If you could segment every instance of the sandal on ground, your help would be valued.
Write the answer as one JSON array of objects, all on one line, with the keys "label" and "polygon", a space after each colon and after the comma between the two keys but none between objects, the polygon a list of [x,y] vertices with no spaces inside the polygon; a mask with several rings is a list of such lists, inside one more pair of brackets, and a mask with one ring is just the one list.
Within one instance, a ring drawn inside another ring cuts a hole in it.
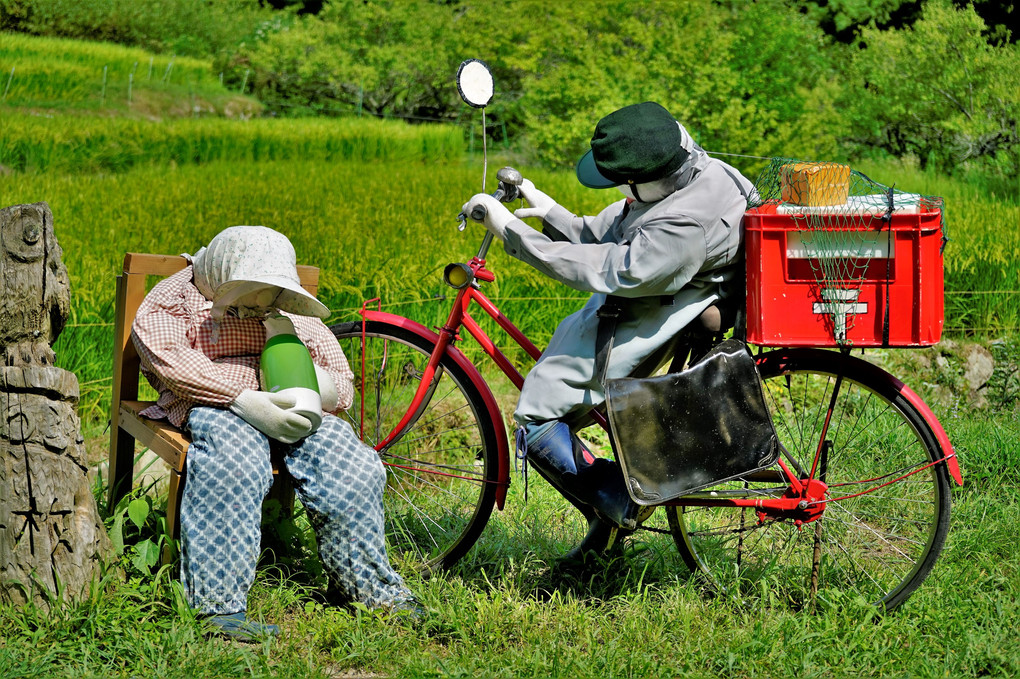
[{"label": "sandal on ground", "polygon": [[246,613],[242,611],[232,614],[226,614],[210,616],[204,620],[212,627],[212,633],[219,636],[223,636],[244,641],[255,642],[279,635],[281,631],[277,625],[260,623],[246,620]]}]

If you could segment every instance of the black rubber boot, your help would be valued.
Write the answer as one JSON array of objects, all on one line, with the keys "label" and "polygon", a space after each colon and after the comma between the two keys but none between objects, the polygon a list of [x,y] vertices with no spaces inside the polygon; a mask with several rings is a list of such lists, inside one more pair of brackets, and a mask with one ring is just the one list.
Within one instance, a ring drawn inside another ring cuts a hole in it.
[{"label": "black rubber boot", "polygon": [[[615,461],[594,457],[563,422],[556,421],[537,431],[535,439],[529,439],[527,443],[527,461],[560,492],[586,515],[591,525],[598,518],[609,527],[620,527],[631,529],[636,527],[635,517],[639,508],[631,499],[627,490],[621,469]],[[589,531],[592,541],[603,536],[608,530],[599,526],[597,531]],[[590,516],[591,509],[595,513],[597,517]],[[589,513],[582,506],[590,506]]]},{"label": "black rubber boot", "polygon": [[[569,495],[563,495],[584,517],[588,526],[586,534],[576,546],[556,560],[556,569],[572,570],[578,567],[583,567],[587,559],[594,555],[603,555],[618,543],[617,538],[621,532],[617,527],[602,519],[590,505],[584,504]],[[560,489],[537,468],[538,473],[558,490]]]},{"label": "black rubber boot", "polygon": [[619,539],[623,531],[617,527],[596,516],[589,523],[588,531],[580,543],[557,560],[559,566],[567,566],[575,564],[583,564],[589,555],[604,555],[612,548],[619,544]]}]

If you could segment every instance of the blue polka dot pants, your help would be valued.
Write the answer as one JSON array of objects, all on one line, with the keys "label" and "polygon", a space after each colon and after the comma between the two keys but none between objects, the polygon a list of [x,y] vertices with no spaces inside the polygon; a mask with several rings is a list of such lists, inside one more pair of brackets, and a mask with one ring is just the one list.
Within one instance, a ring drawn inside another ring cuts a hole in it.
[{"label": "blue polka dot pants", "polygon": [[[247,593],[253,581],[260,544],[261,505],[272,483],[269,438],[229,411],[205,406],[191,409],[188,422],[192,440],[187,456],[187,475],[181,507],[181,579],[190,606],[203,614],[228,614],[246,610]],[[387,476],[377,453],[360,442],[348,423],[328,414],[315,433],[291,446],[273,440],[272,446],[283,446],[286,467],[293,478],[296,493],[305,508],[317,537],[320,559],[331,583],[339,593],[373,608],[401,603],[412,597],[398,574],[391,568],[385,551],[382,497]]]}]

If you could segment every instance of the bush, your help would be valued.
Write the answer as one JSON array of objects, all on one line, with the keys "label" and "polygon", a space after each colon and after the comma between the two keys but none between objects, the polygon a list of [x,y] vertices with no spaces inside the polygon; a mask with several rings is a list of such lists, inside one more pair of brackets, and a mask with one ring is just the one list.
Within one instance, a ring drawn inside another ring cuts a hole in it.
[{"label": "bush", "polygon": [[[548,158],[562,165],[572,163],[586,147],[596,120],[618,107],[646,100],[659,101],[688,128],[695,140],[711,151],[764,156],[779,155],[828,158],[835,156],[842,124],[831,103],[836,92],[823,34],[812,24],[776,1],[751,4],[732,15],[705,1],[679,5],[651,4],[631,8],[627,3],[591,8],[581,20],[564,11],[554,32],[565,32],[561,39],[547,41],[540,59],[521,79],[524,85],[520,102],[529,140]],[[587,46],[579,55],[574,52],[579,43]]]},{"label": "bush", "polygon": [[271,109],[282,115],[348,115],[363,111],[376,115],[439,118],[448,117],[457,94],[449,84],[459,59],[452,53],[460,49],[455,40],[443,35],[451,15],[448,8],[430,3],[367,3],[356,0],[339,0],[325,6],[319,17],[303,17],[293,22],[284,16],[261,24],[252,41],[243,44],[236,53],[220,60],[215,67],[232,75],[232,82],[239,82],[250,72],[252,89]]}]

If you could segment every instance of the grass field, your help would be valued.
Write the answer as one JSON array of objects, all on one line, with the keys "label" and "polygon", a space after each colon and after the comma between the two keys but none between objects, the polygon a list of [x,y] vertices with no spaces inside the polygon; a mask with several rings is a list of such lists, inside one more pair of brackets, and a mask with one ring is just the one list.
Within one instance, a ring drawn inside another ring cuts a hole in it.
[{"label": "grass field", "polygon": [[[1020,425],[1017,408],[978,410],[961,397],[933,403],[959,454],[967,485],[953,491],[954,515],[946,549],[931,576],[901,608],[885,617],[859,600],[823,600],[813,612],[794,610],[766,586],[744,598],[708,598],[689,577],[668,535],[631,542],[621,557],[595,565],[585,576],[557,575],[548,567],[577,540],[581,529],[575,513],[533,474],[527,500],[516,475],[506,511],[493,517],[478,546],[450,574],[408,581],[430,613],[423,622],[324,606],[307,560],[261,568],[250,605],[252,615],[282,624],[285,635],[277,642],[249,646],[207,639],[182,605],[169,572],[142,577],[125,562],[88,601],[53,612],[0,607],[0,677],[592,677],[1007,677],[1020,672],[1013,636],[1020,625],[1020,567],[1014,551],[1020,514]],[[470,259],[482,236],[479,226],[458,233],[454,217],[467,197],[482,188],[480,160],[462,157],[463,142],[444,132],[383,122],[178,120],[158,124],[121,111],[102,119],[84,102],[85,116],[47,118],[10,101],[0,105],[0,155],[0,207],[43,200],[50,204],[72,284],[72,316],[56,347],[59,363],[79,376],[84,430],[101,457],[109,402],[114,279],[125,252],[192,253],[226,225],[264,223],[289,235],[301,261],[322,267],[321,299],[333,310],[332,320],[350,320],[365,299],[380,296],[385,308],[433,326],[442,319],[448,300],[440,275],[446,262]],[[1020,304],[1020,202],[1016,193],[921,173],[905,164],[862,164],[869,177],[904,190],[943,195],[948,205],[947,323],[956,342],[972,337],[1016,342]],[[583,295],[552,284],[496,248],[489,259],[499,278],[488,290],[505,312],[542,346],[558,319],[581,304]],[[592,214],[615,194],[580,188],[571,174],[520,166],[525,175],[578,212]],[[911,368],[902,377],[927,398],[939,393],[938,347],[929,369]],[[502,159],[490,161],[490,183]],[[84,88],[77,100],[89,102],[92,90]],[[10,43],[0,34],[0,58]],[[128,55],[119,68],[140,58]]]},{"label": "grass field", "polygon": [[229,115],[235,117],[257,113],[262,107],[256,100],[225,89],[207,61],[170,55],[155,55],[140,49],[110,44],[53,38],[43,38],[0,31],[0,103],[5,106],[63,113],[98,113],[148,118],[159,118],[202,115]]},{"label": "grass field", "polygon": [[[321,298],[333,311],[333,321],[350,320],[363,301],[378,296],[389,310],[414,317],[429,326],[439,322],[446,310],[441,272],[447,262],[470,259],[482,234],[478,226],[458,233],[454,219],[463,201],[481,186],[481,167],[477,161],[450,160],[454,143],[433,152],[427,141],[409,140],[410,150],[393,150],[387,162],[366,162],[356,150],[333,160],[268,162],[234,161],[171,166],[152,165],[112,174],[19,173],[6,177],[0,190],[0,204],[49,202],[72,281],[72,317],[58,345],[59,361],[77,373],[83,384],[82,414],[87,421],[104,422],[110,375],[110,334],[114,279],[125,252],[193,253],[221,229],[234,224],[263,224],[285,232],[294,242],[300,261],[322,267]],[[1020,221],[1018,201],[983,195],[955,182],[934,180],[892,167],[869,169],[871,176],[923,191],[939,190],[948,200],[950,241],[946,251],[947,327],[971,329],[980,336],[995,337],[1020,327],[1020,302],[1017,260],[1020,256],[1020,230],[1003,227]],[[584,295],[552,283],[496,248],[490,258],[499,277],[489,289],[506,314],[542,345],[557,319],[579,306]],[[609,196],[581,187],[568,175],[520,168],[578,212],[594,213]],[[328,128],[326,124],[269,122],[286,127],[277,138]],[[245,149],[241,136],[224,143]],[[181,135],[179,139],[200,145],[202,140]],[[397,123],[379,123],[382,133]]]},{"label": "grass field", "polygon": [[[581,579],[553,575],[547,567],[581,532],[575,516],[536,479],[524,504],[521,484],[512,487],[508,511],[494,518],[478,546],[452,575],[410,582],[432,615],[424,625],[322,606],[300,568],[283,581],[273,569],[261,571],[253,612],[283,624],[288,635],[275,645],[248,647],[204,642],[195,623],[180,618],[167,578],[118,585],[89,604],[49,618],[29,611],[5,616],[0,628],[0,674],[7,676],[214,676],[527,676],[603,677],[744,676],[1008,676],[1020,668],[1008,636],[1020,622],[1016,603],[1020,580],[1013,553],[1020,495],[1015,470],[1020,461],[1020,433],[1015,412],[975,414],[964,405],[948,403],[935,406],[959,452],[968,486],[954,492],[954,520],[947,548],[929,581],[896,613],[884,618],[857,601],[826,601],[817,613],[795,612],[765,589],[743,600],[708,599],[684,576],[685,568],[666,537],[655,536]],[[239,223],[269,224],[291,236],[301,260],[323,266],[322,297],[338,320],[352,318],[363,299],[380,295],[389,309],[435,325],[445,308],[440,272],[446,262],[471,257],[481,231],[457,232],[453,218],[465,197],[480,187],[478,161],[419,162],[316,162],[216,163],[170,167],[148,166],[108,175],[13,174],[5,178],[4,203],[49,200],[74,286],[73,319],[57,345],[59,361],[80,376],[86,430],[97,436],[106,424],[113,278],[124,251],[192,252],[224,226]],[[1007,274],[994,264],[1016,233],[989,218],[970,220],[969,213],[1016,219],[1016,202],[999,201],[942,183],[955,215],[948,260],[965,259],[980,265],[948,270],[950,290],[978,270],[996,275],[971,285],[1003,285]],[[559,317],[580,305],[580,295],[548,283],[498,250],[489,258],[500,277],[491,290],[503,309],[541,343]],[[596,209],[605,194],[573,188],[571,176],[524,170],[584,212]],[[904,375],[924,395],[932,392]],[[998,248],[972,247],[999,240]]]},{"label": "grass field", "polygon": [[1020,459],[1020,429],[1015,420],[992,423],[962,417],[945,419],[964,458],[968,486],[954,492],[954,518],[947,549],[924,585],[898,611],[885,617],[858,600],[825,600],[815,612],[796,611],[765,588],[741,599],[706,597],[685,575],[685,568],[665,535],[631,545],[621,558],[598,564],[584,577],[556,575],[548,567],[569,546],[578,529],[572,515],[544,484],[534,480],[525,504],[520,483],[512,487],[507,511],[493,518],[480,544],[454,572],[427,580],[408,580],[431,614],[424,623],[324,606],[300,570],[287,579],[273,568],[260,569],[250,613],[281,624],[285,634],[279,641],[251,646],[202,639],[201,629],[182,612],[166,575],[116,583],[91,600],[49,616],[33,610],[5,610],[0,618],[0,674],[6,677],[536,677],[631,677],[1010,677],[1020,670],[1012,638],[1020,619],[1020,578],[1015,557],[1015,527],[1020,519],[1020,494],[1014,470]]},{"label": "grass field", "polygon": [[[350,320],[364,299],[380,296],[387,308],[433,324],[439,321],[447,289],[440,278],[443,266],[450,261],[470,259],[483,235],[480,226],[458,233],[455,218],[463,201],[481,186],[478,163],[450,161],[428,164],[420,159],[389,163],[341,162],[214,163],[197,166],[149,167],[112,175],[17,174],[7,177],[0,202],[12,204],[47,200],[54,212],[56,233],[63,248],[73,290],[72,317],[57,347],[63,364],[76,372],[83,383],[83,416],[104,421],[105,406],[91,395],[107,400],[109,390],[113,285],[125,252],[181,253],[195,251],[221,229],[234,224],[264,224],[286,233],[294,243],[300,261],[322,267],[321,298],[334,311],[333,320]],[[496,250],[491,257],[500,276],[492,289],[528,332],[547,339],[555,319],[580,304],[579,293],[551,287],[539,275]],[[533,299],[553,297],[535,313]]]}]

